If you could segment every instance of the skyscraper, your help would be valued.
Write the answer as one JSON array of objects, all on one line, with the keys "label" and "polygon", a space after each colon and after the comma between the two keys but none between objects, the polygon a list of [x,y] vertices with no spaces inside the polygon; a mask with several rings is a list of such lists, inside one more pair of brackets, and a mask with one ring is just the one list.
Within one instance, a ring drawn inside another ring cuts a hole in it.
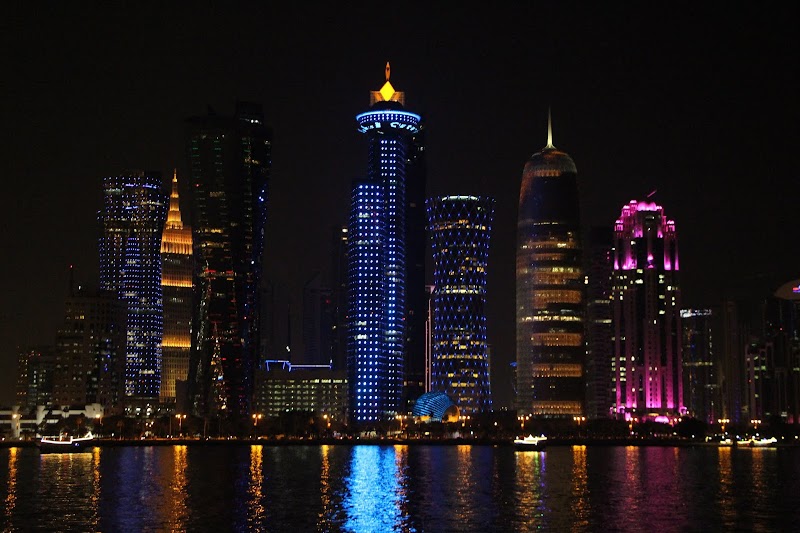
[{"label": "skyscraper", "polygon": [[[180,208],[177,175],[176,171],[173,177],[168,214],[161,241],[163,309],[164,315],[164,330],[162,344],[161,401],[167,403],[176,403],[176,383],[182,384],[187,381],[191,343],[191,333],[193,286],[192,241],[191,227],[183,224]],[[181,404],[186,398],[180,398],[177,403]],[[177,405],[181,411],[183,406]]]},{"label": "skyscraper", "polygon": [[389,81],[390,71],[386,64],[386,81],[381,90],[370,93],[370,109],[356,117],[360,132],[367,135],[368,163],[366,178],[355,181],[352,189],[348,235],[348,371],[351,419],[356,422],[376,421],[393,415],[401,409],[402,389],[405,373],[407,271],[406,242],[406,191],[407,163],[411,155],[413,138],[420,130],[421,116],[404,110],[404,93],[395,91]]},{"label": "skyscraper", "polygon": [[552,127],[548,123],[548,144],[527,161],[523,172],[519,204],[517,236],[516,292],[517,348],[517,390],[518,408],[522,413],[546,417],[563,417],[581,415],[584,410],[584,295],[577,172],[575,165],[569,155],[556,149],[552,143]]},{"label": "skyscraper", "polygon": [[413,135],[410,142],[406,176],[406,277],[405,349],[403,395],[402,409],[406,412],[411,412],[411,406],[425,391],[425,353],[426,349],[425,326],[430,296],[426,286],[427,228],[426,199],[427,169],[425,153],[425,133],[424,124],[420,122],[420,131]]},{"label": "skyscraper", "polygon": [[680,311],[680,292],[678,279],[679,263],[675,222],[667,219],[661,206],[649,201],[632,201],[623,208],[615,227],[613,265],[614,270],[613,295],[615,355],[612,368],[615,378],[615,410],[618,416],[642,415],[652,413],[664,415],[677,415],[684,413],[682,369],[682,337]]},{"label": "skyscraper", "polygon": [[713,313],[711,309],[685,309],[680,311],[683,339],[682,356],[683,362],[684,398],[688,413],[695,418],[713,425],[722,414],[717,379],[717,370],[714,363],[715,357],[715,343],[713,328]]},{"label": "skyscraper", "polygon": [[138,400],[147,401],[160,398],[161,348],[163,329],[162,291],[161,284],[162,268],[160,251],[161,235],[166,217],[166,200],[162,190],[161,174],[156,172],[130,172],[125,174],[105,178],[103,185],[103,206],[98,216],[101,228],[100,248],[100,289],[116,295],[127,304],[127,337],[125,363],[125,394],[131,401]]},{"label": "skyscraper", "polygon": [[587,393],[586,415],[590,418],[608,418],[614,405],[612,397],[613,382],[611,368],[613,356],[613,333],[611,296],[612,290],[612,274],[613,226],[603,226],[590,228],[586,249],[586,371],[585,369]]},{"label": "skyscraper", "polygon": [[428,208],[429,226],[433,243],[434,273],[433,312],[433,348],[431,386],[433,391],[446,393],[456,404],[462,414],[470,416],[491,410],[490,366],[485,308],[487,267],[490,236],[494,213],[494,199],[471,196],[445,196],[429,199]]},{"label": "skyscraper", "polygon": [[271,168],[271,133],[265,125],[260,105],[237,102],[234,117],[219,116],[210,110],[208,115],[187,119],[187,144],[194,217],[192,225],[194,242],[196,302],[192,333],[192,351],[189,373],[190,405],[198,413],[210,413],[237,419],[248,416],[253,388],[253,372],[259,356],[260,292],[269,177]]}]

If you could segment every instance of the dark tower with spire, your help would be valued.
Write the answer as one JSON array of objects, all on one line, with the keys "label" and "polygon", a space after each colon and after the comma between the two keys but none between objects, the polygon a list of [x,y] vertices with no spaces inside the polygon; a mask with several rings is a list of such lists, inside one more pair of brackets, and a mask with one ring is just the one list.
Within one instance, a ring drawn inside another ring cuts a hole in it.
[{"label": "dark tower with spire", "polygon": [[522,413],[545,417],[565,417],[578,416],[584,414],[584,296],[577,171],[569,155],[555,148],[552,141],[552,126],[548,112],[548,132],[547,145],[531,157],[524,167],[519,204],[517,238],[516,291],[517,359],[517,391],[518,408]]}]

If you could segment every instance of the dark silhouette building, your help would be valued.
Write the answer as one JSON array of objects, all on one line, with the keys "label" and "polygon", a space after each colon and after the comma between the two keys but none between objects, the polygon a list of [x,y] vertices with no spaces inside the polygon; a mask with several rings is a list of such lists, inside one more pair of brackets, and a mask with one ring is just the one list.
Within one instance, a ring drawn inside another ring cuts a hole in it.
[{"label": "dark silhouette building", "polygon": [[259,357],[260,287],[271,160],[271,132],[265,125],[261,106],[237,101],[234,117],[220,116],[211,111],[205,116],[191,118],[186,121],[190,188],[193,205],[192,222],[195,265],[195,296],[191,361],[189,371],[189,392],[191,408],[199,414],[212,414],[240,420],[249,416],[253,385],[253,374]]},{"label": "dark silhouette building", "polygon": [[551,129],[548,123],[548,141],[546,147],[534,154],[526,164],[523,172],[518,211],[516,280],[517,391],[518,409],[521,413],[544,417],[577,417],[584,413],[584,288],[577,171],[571,156],[553,147]]},{"label": "dark silhouette building", "polygon": [[603,227],[590,228],[586,244],[586,390],[586,416],[590,418],[604,418],[610,416],[614,403],[612,398],[613,382],[612,370],[613,348],[612,302],[611,298],[612,286],[613,227]]}]

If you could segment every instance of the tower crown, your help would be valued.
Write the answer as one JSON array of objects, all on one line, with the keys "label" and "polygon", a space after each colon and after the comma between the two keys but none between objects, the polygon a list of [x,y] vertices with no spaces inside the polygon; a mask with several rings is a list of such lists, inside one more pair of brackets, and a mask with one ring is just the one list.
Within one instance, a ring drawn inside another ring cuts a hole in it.
[{"label": "tower crown", "polygon": [[386,80],[380,91],[370,91],[370,106],[371,106],[378,102],[397,102],[403,106],[405,103],[404,92],[396,91],[390,82],[390,63],[387,61],[385,69],[385,76]]}]

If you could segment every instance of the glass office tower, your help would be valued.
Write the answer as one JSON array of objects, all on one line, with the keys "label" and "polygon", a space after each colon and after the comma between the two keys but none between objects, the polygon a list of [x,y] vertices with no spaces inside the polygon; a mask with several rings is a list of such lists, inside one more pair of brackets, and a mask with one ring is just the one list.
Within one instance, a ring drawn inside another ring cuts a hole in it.
[{"label": "glass office tower", "polygon": [[445,196],[430,199],[427,206],[434,261],[433,322],[432,390],[446,393],[456,404],[463,415],[470,416],[491,410],[490,365],[487,337],[487,322],[485,313],[487,268],[490,235],[494,212],[494,199],[471,196]]},{"label": "glass office tower", "polygon": [[105,178],[103,184],[103,206],[98,216],[101,228],[100,247],[100,289],[115,294],[127,305],[127,335],[125,365],[124,393],[127,398],[146,401],[159,398],[161,380],[163,317],[161,277],[162,269],[160,250],[162,229],[166,218],[166,198],[162,191],[161,174],[156,172],[132,172]]}]

